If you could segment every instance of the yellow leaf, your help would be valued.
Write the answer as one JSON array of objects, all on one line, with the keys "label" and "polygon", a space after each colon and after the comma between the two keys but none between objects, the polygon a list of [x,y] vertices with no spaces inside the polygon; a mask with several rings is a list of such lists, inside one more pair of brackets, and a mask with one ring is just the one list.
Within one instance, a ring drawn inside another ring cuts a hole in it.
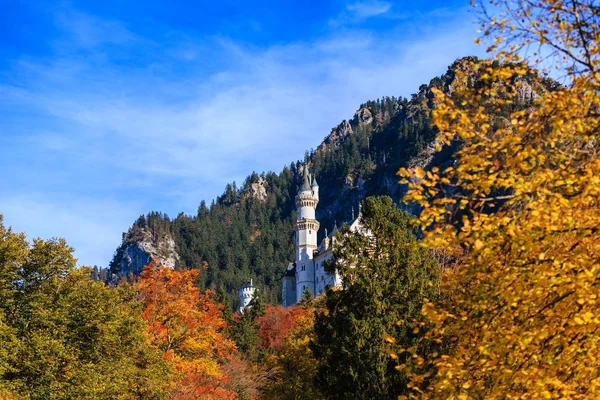
[{"label": "yellow leaf", "polygon": [[414,169],[414,172],[415,176],[421,179],[425,177],[426,173],[421,167],[418,167]]},{"label": "yellow leaf", "polygon": [[389,335],[384,335],[384,340],[387,342],[392,344],[395,343],[395,338]]}]

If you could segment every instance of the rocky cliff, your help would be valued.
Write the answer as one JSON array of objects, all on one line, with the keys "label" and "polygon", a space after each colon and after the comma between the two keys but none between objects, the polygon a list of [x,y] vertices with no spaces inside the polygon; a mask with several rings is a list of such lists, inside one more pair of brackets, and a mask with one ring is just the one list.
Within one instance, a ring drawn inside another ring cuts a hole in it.
[{"label": "rocky cliff", "polygon": [[128,276],[131,274],[137,275],[142,271],[143,267],[149,264],[154,260],[167,267],[174,268],[178,265],[180,259],[175,241],[169,231],[164,227],[159,227],[153,219],[152,214],[147,217],[141,217],[128,232],[124,235],[122,244],[117,250],[113,259],[110,264],[111,275],[113,280]]}]

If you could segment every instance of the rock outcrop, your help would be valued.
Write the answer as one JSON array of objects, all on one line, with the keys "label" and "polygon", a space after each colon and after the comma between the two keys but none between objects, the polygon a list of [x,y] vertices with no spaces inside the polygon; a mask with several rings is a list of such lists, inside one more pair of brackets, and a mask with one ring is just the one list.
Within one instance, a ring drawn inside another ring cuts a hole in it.
[{"label": "rock outcrop", "polygon": [[150,228],[146,227],[141,228],[134,225],[125,236],[122,244],[117,250],[110,267],[113,279],[117,279],[121,277],[126,277],[132,274],[136,275],[140,273],[144,267],[154,260],[156,260],[162,265],[173,269],[181,259],[177,251],[175,242],[169,233],[164,233],[160,235],[156,235]]},{"label": "rock outcrop", "polygon": [[260,176],[256,182],[254,182],[249,185],[248,196],[257,200],[264,202],[266,202],[268,196],[267,191],[267,183],[264,178],[265,177]]},{"label": "rock outcrop", "polygon": [[355,114],[354,119],[355,120],[357,125],[360,126],[367,125],[371,124],[373,120],[373,116],[371,112],[367,107],[363,107]]},{"label": "rock outcrop", "polygon": [[331,130],[331,132],[325,139],[317,148],[316,151],[319,152],[336,149],[339,148],[340,144],[353,132],[351,124],[347,120],[343,120],[339,125]]}]

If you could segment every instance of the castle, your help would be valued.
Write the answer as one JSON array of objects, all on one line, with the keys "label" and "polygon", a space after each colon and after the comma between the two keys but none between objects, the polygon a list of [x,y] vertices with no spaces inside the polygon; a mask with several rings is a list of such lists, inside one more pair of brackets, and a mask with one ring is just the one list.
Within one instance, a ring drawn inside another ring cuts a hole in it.
[{"label": "castle", "polygon": [[252,300],[253,299],[256,288],[253,284],[251,278],[250,281],[245,283],[238,291],[240,302],[239,313],[243,313],[245,308],[247,308]]},{"label": "castle", "polygon": [[[317,234],[320,225],[316,218],[316,208],[319,201],[319,187],[315,177],[311,178],[306,165],[303,170],[302,184],[295,199],[297,211],[297,219],[295,227],[295,243],[296,247],[295,262],[288,265],[282,284],[282,292],[283,306],[288,307],[299,302],[305,290],[309,289],[315,297],[322,295],[329,287],[341,287],[341,278],[337,273],[331,274],[325,271],[324,263],[333,257],[333,249],[336,243],[335,236],[338,230],[336,225],[329,236],[325,229],[325,236],[319,245],[317,241]],[[360,212],[358,217],[349,224],[350,231],[362,231]]]}]

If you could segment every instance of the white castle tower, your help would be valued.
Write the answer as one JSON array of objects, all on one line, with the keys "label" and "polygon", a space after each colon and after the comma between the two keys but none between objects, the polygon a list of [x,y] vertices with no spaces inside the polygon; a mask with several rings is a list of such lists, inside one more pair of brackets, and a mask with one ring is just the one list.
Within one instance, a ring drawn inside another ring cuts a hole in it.
[{"label": "white castle tower", "polygon": [[253,299],[256,288],[252,283],[252,278],[250,281],[245,283],[239,290],[240,305],[239,312],[243,313],[244,309],[248,307],[249,304]]},{"label": "white castle tower", "polygon": [[315,210],[319,200],[319,188],[316,179],[312,179],[312,185],[307,165],[305,165],[303,172],[303,180],[302,185],[295,199],[297,211],[296,234],[296,301],[299,302],[306,288],[315,294],[315,277],[314,252],[318,249],[317,234],[319,227],[319,223],[316,219]]},{"label": "white castle tower", "polygon": [[[295,229],[296,252],[295,263],[289,264],[282,279],[282,303],[284,307],[292,306],[300,301],[304,292],[308,288],[315,297],[321,296],[330,288],[341,288],[341,278],[337,272],[327,272],[325,268],[327,261],[333,259],[333,250],[336,245],[337,224],[335,224],[332,233],[328,235],[326,229],[320,245],[317,241],[317,234],[319,227],[315,212],[319,199],[319,187],[315,178],[312,179],[305,164],[302,179],[302,184],[296,197],[297,219]],[[362,228],[360,212],[358,218],[354,219],[349,225],[350,230],[356,232],[362,232],[368,235]]]}]

